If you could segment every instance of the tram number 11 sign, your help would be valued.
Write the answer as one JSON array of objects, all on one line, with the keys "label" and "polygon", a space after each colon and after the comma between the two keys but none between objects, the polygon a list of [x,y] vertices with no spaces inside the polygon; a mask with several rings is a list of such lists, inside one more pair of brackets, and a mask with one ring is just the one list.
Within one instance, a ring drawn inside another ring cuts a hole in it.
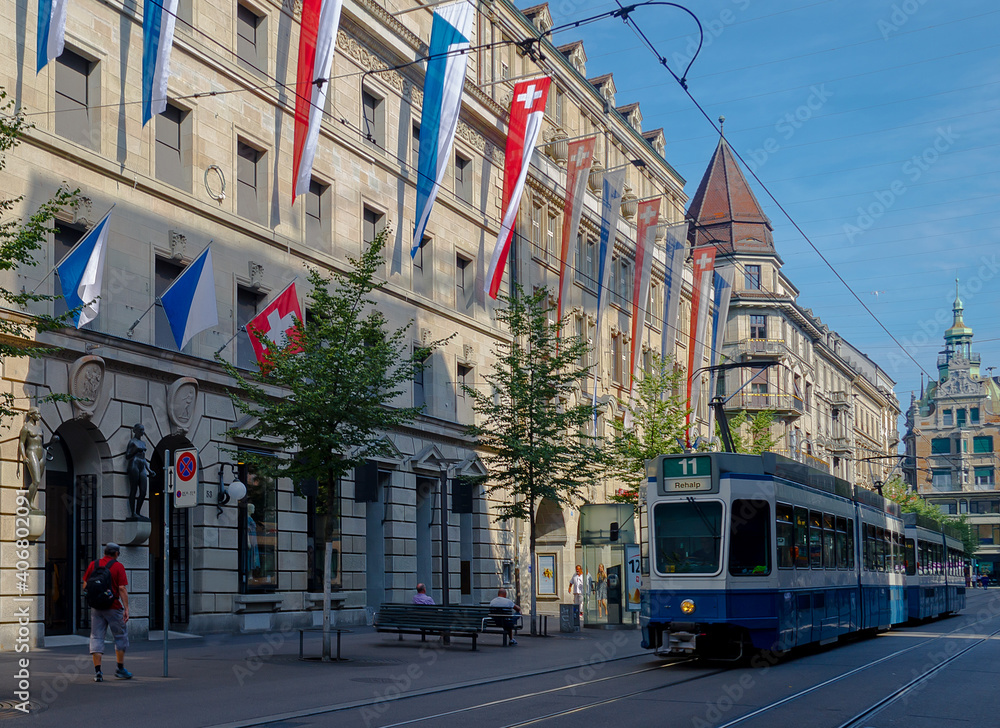
[{"label": "tram number 11 sign", "polygon": [[194,449],[177,450],[174,457],[174,481],[173,504],[175,508],[188,508],[197,505],[198,497],[198,452]]},{"label": "tram number 11 sign", "polygon": [[661,494],[684,492],[710,491],[712,487],[712,462],[710,456],[685,456],[683,457],[668,457],[663,459],[663,476],[661,488]]}]

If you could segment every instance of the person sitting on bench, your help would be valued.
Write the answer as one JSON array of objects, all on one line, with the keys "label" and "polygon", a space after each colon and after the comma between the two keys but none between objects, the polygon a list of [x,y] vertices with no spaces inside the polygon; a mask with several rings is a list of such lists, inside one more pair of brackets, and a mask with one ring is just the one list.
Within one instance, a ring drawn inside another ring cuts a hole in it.
[{"label": "person sitting on bench", "polygon": [[[500,588],[495,598],[490,602],[489,606],[491,610],[499,610],[512,609],[516,613],[520,613],[520,607],[516,605],[513,601],[507,598],[507,592],[504,588]],[[513,628],[516,622],[516,618],[511,616],[499,616],[494,619],[502,628],[511,646],[518,645],[513,635]]]},{"label": "person sitting on bench", "polygon": [[426,594],[426,586],[422,583],[418,583],[416,587],[416,593],[412,600],[413,604],[420,605],[435,605],[433,598]]}]

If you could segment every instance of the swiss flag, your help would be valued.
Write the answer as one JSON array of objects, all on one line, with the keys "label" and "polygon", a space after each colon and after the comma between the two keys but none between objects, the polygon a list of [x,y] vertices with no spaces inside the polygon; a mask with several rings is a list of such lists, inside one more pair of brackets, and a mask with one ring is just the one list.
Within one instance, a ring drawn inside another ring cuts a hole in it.
[{"label": "swiss flag", "polygon": [[298,343],[287,343],[293,337],[296,322],[302,320],[302,314],[294,283],[292,283],[246,325],[246,329],[258,362],[263,365],[269,352],[266,345],[268,340],[284,349],[288,344],[288,351],[295,353],[303,350]]}]

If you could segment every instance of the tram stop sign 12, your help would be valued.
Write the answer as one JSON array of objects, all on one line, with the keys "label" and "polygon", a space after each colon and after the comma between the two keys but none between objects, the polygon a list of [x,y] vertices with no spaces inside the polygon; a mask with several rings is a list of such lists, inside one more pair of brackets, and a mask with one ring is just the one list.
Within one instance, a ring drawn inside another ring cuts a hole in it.
[{"label": "tram stop sign 12", "polygon": [[198,497],[198,451],[194,449],[177,450],[174,457],[174,483],[173,504],[175,508],[188,508],[197,505]]}]

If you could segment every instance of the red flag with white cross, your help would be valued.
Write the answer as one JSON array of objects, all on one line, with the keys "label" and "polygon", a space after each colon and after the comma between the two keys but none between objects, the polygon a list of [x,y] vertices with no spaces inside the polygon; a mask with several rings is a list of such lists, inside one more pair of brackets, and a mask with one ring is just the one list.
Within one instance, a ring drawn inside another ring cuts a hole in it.
[{"label": "red flag with white cross", "polygon": [[301,347],[294,339],[296,322],[303,319],[294,281],[247,324],[246,329],[258,362],[263,365],[269,353],[268,341],[280,349],[286,348],[291,354],[302,351]]}]

